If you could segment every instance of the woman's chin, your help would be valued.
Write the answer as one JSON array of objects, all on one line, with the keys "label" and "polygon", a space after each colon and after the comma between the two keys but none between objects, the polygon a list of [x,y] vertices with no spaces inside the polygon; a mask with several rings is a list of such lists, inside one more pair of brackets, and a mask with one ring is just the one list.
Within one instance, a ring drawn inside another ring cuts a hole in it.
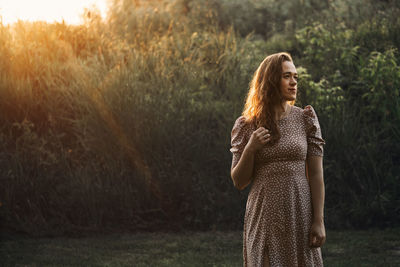
[{"label": "woman's chin", "polygon": [[290,97],[291,96],[285,98],[287,99],[284,100],[289,101],[295,101],[296,100],[296,96]]}]

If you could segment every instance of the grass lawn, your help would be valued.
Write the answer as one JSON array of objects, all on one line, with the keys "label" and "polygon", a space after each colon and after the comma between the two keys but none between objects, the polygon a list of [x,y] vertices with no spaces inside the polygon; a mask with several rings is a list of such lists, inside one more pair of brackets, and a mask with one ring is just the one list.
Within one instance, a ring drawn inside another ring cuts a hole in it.
[{"label": "grass lawn", "polygon": [[[0,245],[0,266],[152,266],[242,266],[242,232],[209,232],[158,233],[117,234],[79,238],[40,238],[36,239],[13,236],[3,236]],[[323,249],[324,266],[400,266],[400,228],[394,229],[358,231],[327,231],[328,240]]]}]

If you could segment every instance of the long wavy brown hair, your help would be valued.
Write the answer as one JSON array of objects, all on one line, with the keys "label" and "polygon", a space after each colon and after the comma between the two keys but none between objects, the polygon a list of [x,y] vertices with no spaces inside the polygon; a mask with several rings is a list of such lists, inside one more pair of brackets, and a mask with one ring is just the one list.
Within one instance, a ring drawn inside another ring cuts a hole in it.
[{"label": "long wavy brown hair", "polygon": [[[294,62],[289,54],[284,52],[268,55],[262,62],[256,70],[250,83],[249,89],[244,109],[242,114],[248,122],[255,124],[257,128],[262,126],[268,129],[271,133],[271,144],[275,143],[280,139],[281,135],[277,126],[277,122],[275,117],[276,113],[274,107],[282,104],[282,95],[280,90],[282,73],[282,63],[286,61]],[[289,104],[294,105],[294,100]]]}]

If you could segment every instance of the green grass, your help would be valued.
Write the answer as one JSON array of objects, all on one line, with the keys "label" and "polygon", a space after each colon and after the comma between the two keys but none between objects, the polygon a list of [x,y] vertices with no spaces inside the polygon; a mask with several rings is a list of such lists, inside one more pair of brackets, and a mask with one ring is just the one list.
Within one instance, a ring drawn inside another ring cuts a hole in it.
[{"label": "green grass", "polygon": [[[0,253],[1,266],[242,266],[242,232],[201,232],[117,234],[79,238],[42,238],[34,239],[25,237],[7,236],[2,237]],[[328,241],[323,248],[323,255],[325,266],[400,266],[400,228],[395,229],[356,231],[328,231]]]}]

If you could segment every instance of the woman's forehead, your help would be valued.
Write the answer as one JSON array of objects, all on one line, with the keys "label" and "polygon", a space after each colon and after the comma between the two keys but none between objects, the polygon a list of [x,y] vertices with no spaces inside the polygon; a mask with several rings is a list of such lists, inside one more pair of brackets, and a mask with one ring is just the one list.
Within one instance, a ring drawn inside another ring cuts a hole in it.
[{"label": "woman's forehead", "polygon": [[290,73],[297,73],[297,71],[294,64],[292,63],[294,62],[288,61],[284,61],[282,64],[282,72],[285,73],[289,72]]}]

